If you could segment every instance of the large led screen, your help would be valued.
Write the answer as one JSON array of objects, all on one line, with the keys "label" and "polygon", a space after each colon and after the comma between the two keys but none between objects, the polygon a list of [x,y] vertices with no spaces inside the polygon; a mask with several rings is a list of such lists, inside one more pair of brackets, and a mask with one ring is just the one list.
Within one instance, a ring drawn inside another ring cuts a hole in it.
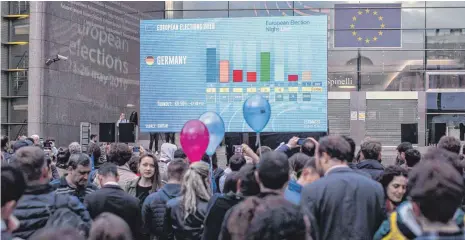
[{"label": "large led screen", "polygon": [[145,20],[141,21],[140,74],[141,132],[177,132],[181,130],[185,122],[191,119],[198,119],[201,114],[207,111],[215,111],[223,118],[227,132],[253,132],[244,121],[242,110],[244,101],[251,95],[262,94],[271,104],[271,119],[263,132],[327,132],[327,15],[321,16],[207,19]]}]

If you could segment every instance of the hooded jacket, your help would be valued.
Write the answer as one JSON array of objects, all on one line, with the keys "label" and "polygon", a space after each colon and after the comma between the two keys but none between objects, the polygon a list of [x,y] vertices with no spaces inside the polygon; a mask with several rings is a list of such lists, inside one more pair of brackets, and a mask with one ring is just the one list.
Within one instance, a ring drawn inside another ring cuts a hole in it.
[{"label": "hooded jacket", "polygon": [[[406,202],[398,206],[396,210],[383,222],[377,232],[375,233],[374,240],[388,240],[393,239],[400,240],[415,239],[425,234],[420,226],[417,222],[414,215],[413,211],[413,207],[411,202]],[[455,221],[460,228],[463,228],[464,224],[465,216],[464,212],[460,209],[458,209],[454,216]]]},{"label": "hooded jacket", "polygon": [[177,146],[173,144],[169,143],[163,143],[161,147],[160,154],[159,163],[158,161],[159,170],[162,181],[168,181],[167,169],[170,161],[174,160],[174,152],[177,150]]},{"label": "hooded jacket", "polygon": [[358,169],[365,172],[370,174],[373,180],[377,181],[384,171],[384,166],[377,160],[363,160],[363,161],[357,164],[357,169]]},{"label": "hooded jacket", "polygon": [[167,238],[164,234],[163,229],[164,218],[166,210],[166,203],[170,200],[179,196],[181,191],[181,185],[177,184],[167,183],[158,191],[149,195],[145,200],[142,207],[142,211],[143,227],[146,232],[149,232],[152,237],[157,237],[161,239]]}]

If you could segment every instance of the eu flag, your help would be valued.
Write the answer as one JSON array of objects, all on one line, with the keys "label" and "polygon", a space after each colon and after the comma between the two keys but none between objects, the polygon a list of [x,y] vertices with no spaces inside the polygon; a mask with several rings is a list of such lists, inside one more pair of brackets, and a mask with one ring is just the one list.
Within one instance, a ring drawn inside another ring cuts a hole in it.
[{"label": "eu flag", "polygon": [[335,4],[335,28],[334,47],[402,47],[401,30],[401,4]]}]

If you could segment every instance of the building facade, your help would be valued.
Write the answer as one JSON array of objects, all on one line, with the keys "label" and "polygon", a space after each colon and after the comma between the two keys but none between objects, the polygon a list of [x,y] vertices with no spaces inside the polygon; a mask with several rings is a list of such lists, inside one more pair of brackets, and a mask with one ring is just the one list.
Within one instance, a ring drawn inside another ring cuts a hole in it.
[{"label": "building facade", "polygon": [[[392,1],[400,6],[400,27],[380,26],[378,31],[398,31],[401,37],[399,47],[338,47],[337,32],[351,29],[337,29],[337,10],[344,4],[353,4],[347,8],[361,8],[357,1],[341,2],[261,1],[238,2],[234,1],[202,2],[187,2],[167,1],[159,2],[31,2],[30,19],[34,23],[25,37],[10,35],[20,41],[27,36],[31,39],[28,45],[8,46],[16,56],[20,56],[26,46],[29,50],[28,82],[22,85],[22,93],[15,93],[16,79],[13,72],[3,73],[2,80],[8,75],[7,93],[2,90],[2,130],[15,137],[21,129],[31,134],[38,132],[45,136],[53,136],[63,141],[77,140],[79,136],[79,122],[101,122],[116,121],[120,112],[130,113],[129,104],[138,112],[139,77],[138,68],[139,51],[136,19],[189,18],[222,18],[243,17],[328,15],[328,114],[330,134],[349,134],[358,142],[368,136],[380,139],[385,147],[394,147],[405,139],[421,146],[436,144],[441,135],[454,135],[465,141],[465,2]],[[45,67],[45,60],[57,54],[69,56],[69,61],[59,61]],[[23,19],[10,22],[10,31],[20,31]],[[105,55],[105,59],[95,59],[92,54]],[[14,67],[19,63],[10,60],[8,67]],[[32,51],[37,51],[38,57],[32,59]],[[118,45],[112,39],[121,36]],[[375,8],[390,8],[386,5],[379,5]],[[2,35],[2,43],[6,41]]]}]

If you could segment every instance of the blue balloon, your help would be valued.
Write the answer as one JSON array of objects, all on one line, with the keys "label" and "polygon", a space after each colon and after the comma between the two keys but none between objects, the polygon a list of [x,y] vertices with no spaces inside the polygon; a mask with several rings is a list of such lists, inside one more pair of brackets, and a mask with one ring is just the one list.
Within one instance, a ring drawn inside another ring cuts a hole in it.
[{"label": "blue balloon", "polygon": [[224,137],[225,131],[225,127],[223,119],[215,112],[206,112],[200,116],[199,120],[205,124],[208,129],[209,133],[209,143],[208,147],[206,151],[207,155],[211,156],[215,153],[217,148],[222,141]]},{"label": "blue balloon", "polygon": [[249,97],[243,104],[243,115],[245,120],[250,127],[257,133],[261,132],[266,126],[270,118],[271,114],[271,108],[269,102],[262,96],[257,94]]}]

